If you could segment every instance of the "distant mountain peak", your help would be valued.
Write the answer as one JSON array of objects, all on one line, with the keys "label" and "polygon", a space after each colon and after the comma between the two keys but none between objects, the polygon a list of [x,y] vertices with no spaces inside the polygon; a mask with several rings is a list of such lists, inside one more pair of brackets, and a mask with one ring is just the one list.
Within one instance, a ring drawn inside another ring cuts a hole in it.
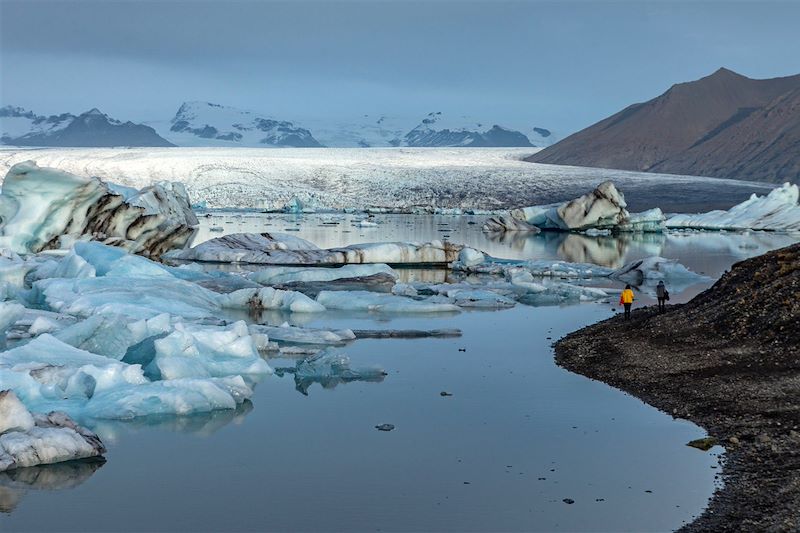
[{"label": "distant mountain peak", "polygon": [[67,113],[59,115],[41,116],[19,107],[6,106],[0,110],[1,126],[0,138],[1,144],[21,146],[97,147],[124,146],[164,147],[173,145],[158,135],[153,128],[128,121],[124,124],[93,108],[77,116]]},{"label": "distant mountain peak", "polygon": [[187,101],[182,104],[170,122],[169,131],[164,134],[178,144],[196,145],[251,146],[317,147],[321,145],[308,130],[298,126],[289,121],[275,119],[255,112],[203,101]]},{"label": "distant mountain peak", "polygon": [[539,152],[527,159],[534,162],[745,179],[779,182],[800,179],[800,157],[796,149],[800,142],[800,114],[795,111],[800,91],[800,75],[767,79],[751,79],[724,67],[699,80],[677,84],[661,95],[641,104],[635,104]]}]

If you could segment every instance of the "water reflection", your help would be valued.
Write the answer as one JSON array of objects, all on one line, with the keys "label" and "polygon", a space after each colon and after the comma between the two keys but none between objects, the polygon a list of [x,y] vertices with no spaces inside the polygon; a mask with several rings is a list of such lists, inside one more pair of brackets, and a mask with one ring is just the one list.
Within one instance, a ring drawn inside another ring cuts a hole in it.
[{"label": "water reflection", "polygon": [[[271,215],[256,213],[214,212],[208,217],[201,217],[197,243],[229,233],[244,232],[285,231],[292,228],[294,235],[306,239],[323,248],[328,248],[368,242],[410,241],[421,242],[444,238],[476,248],[498,258],[556,260],[593,263],[615,269],[633,260],[651,256],[659,256],[675,259],[693,270],[713,276],[719,275],[734,262],[797,242],[800,236],[759,232],[646,233],[609,236],[595,236],[549,232],[532,235],[522,233],[486,234],[481,229],[486,217],[474,215],[455,216],[441,215],[376,215],[373,219],[379,226],[370,228],[359,228],[352,225],[364,215],[339,214]],[[401,282],[419,281],[431,283],[444,283],[450,274],[446,270],[424,269],[410,269],[401,271]],[[258,270],[259,265],[225,265],[213,264],[209,268],[231,271]],[[211,227],[223,228],[223,232],[210,232]]]},{"label": "water reflection", "polygon": [[35,466],[0,472],[0,513],[11,513],[19,504],[29,490],[47,490],[45,491],[72,489],[82,484],[98,470],[106,461],[101,456],[88,459],[71,461],[56,464]]},{"label": "water reflection", "polygon": [[92,428],[104,441],[113,442],[118,441],[123,433],[140,430],[150,430],[154,429],[168,432],[190,434],[201,437],[209,437],[224,427],[230,424],[241,424],[249,413],[253,411],[253,404],[250,400],[246,400],[235,409],[225,409],[189,415],[178,416],[174,415],[156,415],[139,417],[128,420],[99,420],[90,424]]}]

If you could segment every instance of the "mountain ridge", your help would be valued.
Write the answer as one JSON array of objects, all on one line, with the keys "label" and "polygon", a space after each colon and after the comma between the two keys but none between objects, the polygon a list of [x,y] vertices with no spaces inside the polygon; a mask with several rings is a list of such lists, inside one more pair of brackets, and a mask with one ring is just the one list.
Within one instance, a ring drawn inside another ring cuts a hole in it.
[{"label": "mountain ridge", "polygon": [[48,116],[38,115],[21,107],[5,106],[0,109],[0,120],[3,126],[0,138],[1,144],[22,146],[63,147],[112,147],[119,146],[152,147],[169,147],[176,146],[158,135],[152,127],[128,121],[124,122],[114,119],[103,113],[95,107],[77,116],[69,113]]},{"label": "mountain ridge", "polygon": [[[662,94],[648,101],[634,104],[574,134],[528,158],[531,162],[709,176],[772,182],[793,181],[800,179],[800,156],[795,155],[800,144],[800,117],[794,92],[800,89],[800,75],[760,80],[749,78],[722,67],[710,75],[694,81],[675,84]],[[773,130],[778,132],[772,136],[761,134]]]}]

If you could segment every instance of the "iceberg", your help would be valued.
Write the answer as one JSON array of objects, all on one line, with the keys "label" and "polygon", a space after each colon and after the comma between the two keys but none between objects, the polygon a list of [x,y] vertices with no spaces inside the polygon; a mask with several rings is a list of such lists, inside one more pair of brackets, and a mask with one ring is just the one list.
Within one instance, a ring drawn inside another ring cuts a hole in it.
[{"label": "iceberg", "polygon": [[232,234],[209,240],[189,249],[171,251],[164,256],[172,260],[212,262],[236,262],[258,264],[291,265],[301,266],[308,265],[334,265],[378,263],[391,264],[447,264],[456,260],[462,246],[447,242],[433,241],[427,243],[399,242],[388,242],[357,244],[339,248],[321,249],[309,242],[299,238],[278,233],[265,234]]},{"label": "iceberg", "polygon": [[273,372],[268,364],[260,357],[255,341],[251,335],[245,322],[240,321],[228,326],[204,326],[177,324],[173,332],[154,341],[155,356],[148,368],[148,373],[159,379],[170,380],[184,378],[222,377],[239,375],[262,376]]},{"label": "iceberg", "polygon": [[252,335],[264,335],[270,340],[283,343],[321,345],[341,345],[356,338],[352,330],[333,330],[292,326],[287,323],[285,323],[280,326],[274,326],[253,324],[249,326],[249,330]]},{"label": "iceberg", "polygon": [[717,210],[699,214],[680,214],[670,217],[666,222],[666,228],[678,229],[689,228],[711,230],[743,230],[747,229],[791,232],[800,231],[800,207],[798,203],[800,196],[799,186],[787,182],[764,196],[759,196],[754,193],[748,200],[734,206],[727,211]]},{"label": "iceberg", "polygon": [[85,416],[91,419],[129,419],[146,416],[161,415],[187,415],[225,409],[234,409],[252,396],[252,390],[240,375],[231,377],[203,379],[187,378],[152,382],[141,385],[113,388],[95,396],[88,402],[82,411]]},{"label": "iceberg", "polygon": [[508,214],[491,217],[483,226],[485,232],[510,232],[547,230],[581,232],[593,232],[606,230],[616,232],[659,232],[663,230],[665,217],[660,209],[656,208],[640,213],[628,213],[624,196],[611,181],[605,181],[596,187],[593,191],[568,202],[527,207],[513,210]]},{"label": "iceberg", "polygon": [[270,287],[266,287],[259,289],[241,289],[228,294],[219,295],[220,306],[224,308],[256,310],[280,310],[299,313],[312,313],[325,311],[325,307],[304,294],[296,291],[277,289]]},{"label": "iceberg", "polygon": [[172,248],[181,248],[187,245],[196,232],[198,223],[183,185],[177,183],[161,182],[149,186],[139,191],[109,185],[97,178],[88,178],[49,168],[41,168],[31,160],[11,166],[4,180],[0,197],[0,246],[18,253],[36,253],[44,250],[69,248],[75,241],[92,239],[123,248],[131,252],[155,257]]},{"label": "iceberg", "polygon": [[0,456],[0,472],[43,464],[48,464],[99,456],[107,451],[97,435],[78,425],[64,413],[54,412],[47,415],[32,415],[11,390],[0,391]]},{"label": "iceberg", "polygon": [[648,257],[643,259],[633,261],[627,264],[611,273],[610,277],[630,283],[637,286],[654,287],[658,281],[670,282],[669,289],[675,293],[689,286],[710,278],[703,275],[693,272],[677,261],[660,257]]},{"label": "iceberg", "polygon": [[340,267],[292,267],[274,266],[254,272],[247,277],[251,280],[266,285],[284,284],[300,282],[304,283],[315,282],[325,282],[356,279],[377,276],[387,276],[393,280],[397,279],[397,273],[385,264],[366,264],[364,265],[344,265]]}]

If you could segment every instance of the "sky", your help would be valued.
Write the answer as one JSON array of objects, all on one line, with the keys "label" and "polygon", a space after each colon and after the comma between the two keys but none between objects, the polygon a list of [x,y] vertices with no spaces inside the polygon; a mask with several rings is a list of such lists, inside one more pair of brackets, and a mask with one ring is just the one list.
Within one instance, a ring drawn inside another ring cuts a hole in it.
[{"label": "sky", "polygon": [[41,114],[77,113],[96,107],[118,119],[140,121],[169,120],[183,101],[200,100],[255,110],[283,120],[320,119],[340,120],[366,114],[421,117],[431,111],[470,116],[515,128],[541,126],[567,135],[627,106],[657,96],[675,83],[700,78],[724,66],[755,79],[800,73],[800,41],[796,30],[800,15],[800,2],[682,1],[639,0],[634,2],[578,1],[425,1],[380,0],[358,1],[230,1],[0,0],[0,105],[19,105]]}]

